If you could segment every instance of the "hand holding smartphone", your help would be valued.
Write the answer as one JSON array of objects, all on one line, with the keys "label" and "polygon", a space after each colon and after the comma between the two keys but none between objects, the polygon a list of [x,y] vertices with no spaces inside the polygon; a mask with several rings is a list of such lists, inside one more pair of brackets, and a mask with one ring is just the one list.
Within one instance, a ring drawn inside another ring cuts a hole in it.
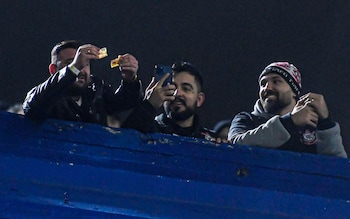
[{"label": "hand holding smartphone", "polygon": [[165,65],[155,65],[155,72],[154,76],[156,81],[158,81],[167,73],[169,73],[170,74],[168,78],[165,80],[162,86],[165,86],[172,83],[173,74],[171,66]]}]

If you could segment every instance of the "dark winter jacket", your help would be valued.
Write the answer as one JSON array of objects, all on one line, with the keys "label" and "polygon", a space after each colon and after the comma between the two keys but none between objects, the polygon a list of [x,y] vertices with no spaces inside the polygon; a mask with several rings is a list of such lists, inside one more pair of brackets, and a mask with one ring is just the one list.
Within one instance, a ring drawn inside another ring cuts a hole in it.
[{"label": "dark winter jacket", "polygon": [[91,75],[91,82],[83,93],[80,107],[67,93],[67,88],[71,86],[77,78],[67,67],[50,76],[45,82],[44,82],[29,91],[23,104],[25,115],[33,119],[40,120],[50,118],[72,121],[78,121],[106,125],[106,118],[108,114],[112,114],[116,112],[129,109],[136,106],[142,99],[142,89],[140,81],[130,82],[122,82],[119,88],[115,91],[110,87],[112,86],[105,85],[103,81]]},{"label": "dark winter jacket", "polygon": [[204,135],[201,134],[201,127],[199,123],[198,115],[195,115],[194,118],[193,126],[187,128],[183,128],[177,125],[173,120],[169,118],[163,113],[157,116],[157,112],[150,103],[146,100],[145,100],[134,109],[123,124],[122,127],[125,128],[132,128],[144,133],[156,133],[156,132],[160,133],[191,137],[204,138]]}]

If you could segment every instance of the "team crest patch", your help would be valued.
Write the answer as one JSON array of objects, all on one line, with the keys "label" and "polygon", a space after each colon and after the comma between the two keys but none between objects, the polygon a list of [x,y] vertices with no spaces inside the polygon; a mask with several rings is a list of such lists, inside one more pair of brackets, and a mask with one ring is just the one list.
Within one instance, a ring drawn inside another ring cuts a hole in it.
[{"label": "team crest patch", "polygon": [[303,144],[307,145],[311,145],[316,143],[316,131],[311,129],[305,129],[303,135],[302,133],[302,138],[301,140]]}]

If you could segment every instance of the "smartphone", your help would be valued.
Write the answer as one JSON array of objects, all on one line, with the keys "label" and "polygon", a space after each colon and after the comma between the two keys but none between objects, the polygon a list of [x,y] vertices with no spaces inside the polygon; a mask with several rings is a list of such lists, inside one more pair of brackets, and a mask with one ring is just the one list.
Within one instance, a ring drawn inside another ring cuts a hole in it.
[{"label": "smartphone", "polygon": [[172,83],[172,80],[173,74],[171,66],[165,65],[155,65],[155,80],[158,81],[167,73],[170,73],[169,77],[165,80],[162,86],[165,86]]}]

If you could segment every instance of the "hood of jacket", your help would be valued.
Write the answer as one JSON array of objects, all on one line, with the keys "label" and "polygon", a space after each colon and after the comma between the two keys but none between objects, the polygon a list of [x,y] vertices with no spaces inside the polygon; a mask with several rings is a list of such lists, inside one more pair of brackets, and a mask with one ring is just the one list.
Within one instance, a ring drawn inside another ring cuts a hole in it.
[{"label": "hood of jacket", "polygon": [[261,103],[259,99],[255,102],[254,107],[254,108],[252,112],[253,115],[262,117],[268,119],[272,118],[272,117],[276,115],[272,114],[270,114],[265,112]]}]

